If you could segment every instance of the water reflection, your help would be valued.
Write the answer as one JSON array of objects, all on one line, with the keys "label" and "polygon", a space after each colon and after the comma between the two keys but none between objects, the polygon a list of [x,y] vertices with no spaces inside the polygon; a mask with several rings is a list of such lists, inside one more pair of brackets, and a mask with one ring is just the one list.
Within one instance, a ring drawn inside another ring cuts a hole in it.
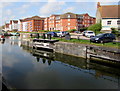
[{"label": "water reflection", "polygon": [[3,44],[4,44],[5,40],[0,40],[0,43]]},{"label": "water reflection", "polygon": [[[71,56],[58,53],[47,52],[45,51],[41,51],[34,49],[30,50],[32,49],[26,49],[30,51],[27,52],[29,52],[34,56],[36,57],[37,62],[41,61],[39,59],[41,58],[44,65],[47,61],[48,65],[51,65],[51,62],[55,60],[59,61],[60,63],[73,69],[78,69],[76,70],[82,71],[89,74],[93,75],[96,79],[101,78],[105,79],[106,80],[112,81],[113,82],[118,83],[118,87],[120,86],[119,84],[120,70],[117,68],[110,67],[108,64],[107,66],[103,64],[101,65],[94,62],[94,60],[88,61],[87,62],[84,58],[80,58]],[[48,56],[43,56],[46,54]],[[25,47],[24,50],[26,50]],[[50,59],[51,57],[52,59],[52,60]]]},{"label": "water reflection", "polygon": [[[2,54],[3,60],[3,74],[5,78],[12,87],[22,89],[41,89],[45,88],[46,89],[57,88],[61,88],[68,89],[66,88],[73,89],[105,89],[103,88],[110,89],[118,89],[120,85],[119,84],[120,70],[117,68],[112,67],[95,63],[96,62],[88,61],[87,61],[83,58],[75,57],[67,55],[64,55],[59,53],[42,51],[41,50],[37,50],[21,45],[19,38],[12,39],[10,38],[6,39],[6,41],[3,45],[3,55]],[[11,50],[7,51],[6,46],[10,48]],[[16,46],[20,44],[20,45],[22,47]],[[12,46],[11,44],[12,41]]]}]

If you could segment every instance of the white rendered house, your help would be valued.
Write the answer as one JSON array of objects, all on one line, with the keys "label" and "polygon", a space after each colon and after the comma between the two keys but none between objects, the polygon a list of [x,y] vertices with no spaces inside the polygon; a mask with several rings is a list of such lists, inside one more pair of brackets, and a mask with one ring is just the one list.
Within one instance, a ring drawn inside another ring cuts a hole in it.
[{"label": "white rendered house", "polygon": [[101,23],[102,24],[102,28],[101,31],[110,32],[111,32],[111,28],[115,28],[116,30],[120,30],[120,15],[118,11],[118,8],[120,8],[120,5],[100,5],[99,1],[97,5],[96,19],[96,23]]},{"label": "white rendered house", "polygon": [[9,28],[10,30],[11,31],[15,29],[18,30],[18,20],[10,20]]}]

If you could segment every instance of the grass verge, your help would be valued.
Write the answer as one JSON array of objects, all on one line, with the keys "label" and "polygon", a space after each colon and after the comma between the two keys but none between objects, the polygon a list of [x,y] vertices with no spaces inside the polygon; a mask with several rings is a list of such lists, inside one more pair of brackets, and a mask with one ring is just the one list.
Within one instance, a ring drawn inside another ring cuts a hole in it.
[{"label": "grass verge", "polygon": [[67,40],[63,38],[51,38],[54,39],[58,39],[60,41],[73,43],[77,43],[84,44],[93,45],[106,47],[110,47],[120,49],[120,43],[112,43],[114,42],[107,43],[101,44],[103,43],[90,43],[90,40],[85,40],[81,39],[77,40],[79,39],[73,39]]}]

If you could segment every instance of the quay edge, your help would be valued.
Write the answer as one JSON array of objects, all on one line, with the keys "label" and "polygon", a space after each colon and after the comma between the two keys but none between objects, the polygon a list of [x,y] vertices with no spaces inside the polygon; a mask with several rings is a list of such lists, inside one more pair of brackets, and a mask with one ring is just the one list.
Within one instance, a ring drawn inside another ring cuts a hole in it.
[{"label": "quay edge", "polygon": [[[53,46],[52,44],[54,52],[61,53],[73,56],[85,58],[89,59],[91,58],[90,54],[92,54],[100,56],[104,58],[114,60],[112,61],[116,60],[116,62],[120,62],[120,50],[118,49],[113,49],[102,47],[92,45],[88,45],[75,43],[61,42],[56,42],[56,44],[55,42]],[[33,47],[33,44],[32,39],[28,39],[30,40],[22,40],[22,43],[20,44],[27,46],[31,48]],[[88,46],[88,50],[87,48]]]}]

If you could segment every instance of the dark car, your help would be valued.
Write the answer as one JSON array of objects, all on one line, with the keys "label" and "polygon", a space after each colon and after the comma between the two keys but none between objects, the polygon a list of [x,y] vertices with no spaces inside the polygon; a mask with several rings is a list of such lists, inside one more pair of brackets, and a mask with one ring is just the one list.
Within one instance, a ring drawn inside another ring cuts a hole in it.
[{"label": "dark car", "polygon": [[54,32],[48,32],[45,34],[51,34],[51,37],[57,37],[57,34]]},{"label": "dark car", "polygon": [[90,38],[90,42],[103,43],[111,42],[116,39],[115,35],[111,33],[101,33],[103,34],[99,34],[95,36]]}]

